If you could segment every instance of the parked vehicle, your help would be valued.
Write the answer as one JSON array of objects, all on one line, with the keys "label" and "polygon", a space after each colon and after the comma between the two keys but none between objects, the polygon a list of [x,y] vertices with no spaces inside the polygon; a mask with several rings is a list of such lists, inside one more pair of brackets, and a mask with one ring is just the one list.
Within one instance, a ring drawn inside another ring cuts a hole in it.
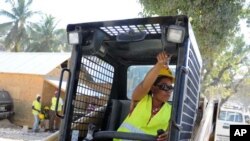
[{"label": "parked vehicle", "polygon": [[13,116],[14,115],[13,106],[13,101],[10,95],[7,91],[4,90],[0,90],[0,119],[9,118]]},{"label": "parked vehicle", "polygon": [[[128,113],[130,102],[131,93],[136,84],[139,83],[149,69],[156,61],[156,55],[163,50],[171,54],[171,59],[169,63],[175,75],[175,87],[172,100],[172,116],[169,140],[173,141],[188,140],[192,138],[194,125],[196,120],[199,102],[199,97],[202,61],[197,43],[190,23],[187,16],[177,16],[155,17],[110,21],[74,24],[69,24],[67,28],[69,42],[72,46],[72,52],[70,69],[64,69],[61,76],[63,77],[64,73],[69,73],[69,79],[67,85],[65,109],[63,115],[58,115],[63,121],[61,125],[59,141],[78,140],[80,141],[87,137],[88,140],[112,140],[112,138],[121,138],[133,140],[153,140],[157,138],[151,135],[132,133],[124,134],[120,132],[115,132]],[[90,103],[94,105],[95,109],[86,114],[79,115],[79,111],[85,112]]]},{"label": "parked vehicle", "polygon": [[248,124],[250,124],[250,116],[247,114],[244,115],[245,119],[245,122]]},{"label": "parked vehicle", "polygon": [[230,131],[229,132],[230,125],[236,125],[234,124],[242,125],[246,124],[245,118],[244,116],[244,112],[242,110],[238,109],[227,108],[221,107],[220,110],[217,121],[216,120],[215,137],[215,141],[229,141]]}]

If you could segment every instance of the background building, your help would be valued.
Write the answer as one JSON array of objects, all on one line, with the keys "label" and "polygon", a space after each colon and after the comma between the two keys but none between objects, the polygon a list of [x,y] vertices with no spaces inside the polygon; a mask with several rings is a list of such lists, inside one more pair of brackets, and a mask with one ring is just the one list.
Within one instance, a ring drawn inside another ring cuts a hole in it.
[{"label": "background building", "polygon": [[[31,110],[33,100],[35,99],[37,94],[40,94],[42,97],[42,106],[50,106],[50,101],[56,89],[58,89],[60,75],[62,68],[68,67],[68,62],[70,57],[70,53],[23,53],[0,52],[0,89],[3,89],[9,92],[12,97],[14,104],[14,110],[15,114],[13,118],[13,122],[18,125],[28,125],[31,127],[33,123],[33,116]],[[61,91],[63,100],[65,96],[65,91],[67,76],[66,72],[65,76]]]}]

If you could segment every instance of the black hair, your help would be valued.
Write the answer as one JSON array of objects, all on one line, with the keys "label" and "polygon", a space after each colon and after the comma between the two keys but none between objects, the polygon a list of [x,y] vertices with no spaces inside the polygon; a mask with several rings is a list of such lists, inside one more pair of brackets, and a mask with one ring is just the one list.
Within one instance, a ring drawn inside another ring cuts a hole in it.
[{"label": "black hair", "polygon": [[169,78],[169,77],[161,75],[157,77],[157,78],[153,84],[155,87],[162,79]]}]

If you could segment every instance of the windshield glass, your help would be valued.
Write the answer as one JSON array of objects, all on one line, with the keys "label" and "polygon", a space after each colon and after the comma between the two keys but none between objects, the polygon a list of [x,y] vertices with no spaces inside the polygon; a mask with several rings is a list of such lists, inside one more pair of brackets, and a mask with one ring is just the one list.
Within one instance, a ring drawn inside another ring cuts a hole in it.
[{"label": "windshield glass", "polygon": [[228,111],[221,111],[219,116],[219,120],[227,121],[236,122],[243,122],[243,117],[241,113]]},{"label": "windshield glass", "polygon": [[[133,65],[135,66],[131,66],[128,68],[127,75],[127,95],[128,99],[131,99],[132,95],[132,93],[135,88],[144,78],[147,73],[153,66],[151,65]],[[170,65],[169,67],[174,75],[175,75],[175,70],[176,66],[174,65]],[[170,101],[172,101],[172,94],[169,100]]]}]

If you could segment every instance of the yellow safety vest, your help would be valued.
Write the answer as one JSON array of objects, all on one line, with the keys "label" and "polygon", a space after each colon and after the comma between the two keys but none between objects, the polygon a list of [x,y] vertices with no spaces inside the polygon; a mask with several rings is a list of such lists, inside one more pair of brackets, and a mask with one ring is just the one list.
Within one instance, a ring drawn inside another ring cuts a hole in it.
[{"label": "yellow safety vest", "polygon": [[32,105],[36,110],[33,110],[32,111],[33,116],[34,115],[38,115],[40,113],[37,111],[35,111],[38,110],[41,111],[41,103],[36,100],[34,100],[32,104]]},{"label": "yellow safety vest", "polygon": [[[50,109],[53,111],[55,111],[56,105],[57,97],[53,97],[51,101],[51,105]],[[62,103],[60,102],[61,98],[59,98],[58,106],[58,110],[59,112],[62,111]]]},{"label": "yellow safety vest", "polygon": [[[152,107],[152,98],[150,95],[146,95],[136,106],[131,114],[127,116],[123,123],[121,125],[118,130],[118,132],[122,132],[141,133],[148,134],[156,136],[157,134],[157,130],[160,129],[166,130],[168,127],[171,114],[171,105],[165,102],[159,112],[150,119],[151,115]],[[118,141],[122,139],[114,139],[114,141]]]}]

